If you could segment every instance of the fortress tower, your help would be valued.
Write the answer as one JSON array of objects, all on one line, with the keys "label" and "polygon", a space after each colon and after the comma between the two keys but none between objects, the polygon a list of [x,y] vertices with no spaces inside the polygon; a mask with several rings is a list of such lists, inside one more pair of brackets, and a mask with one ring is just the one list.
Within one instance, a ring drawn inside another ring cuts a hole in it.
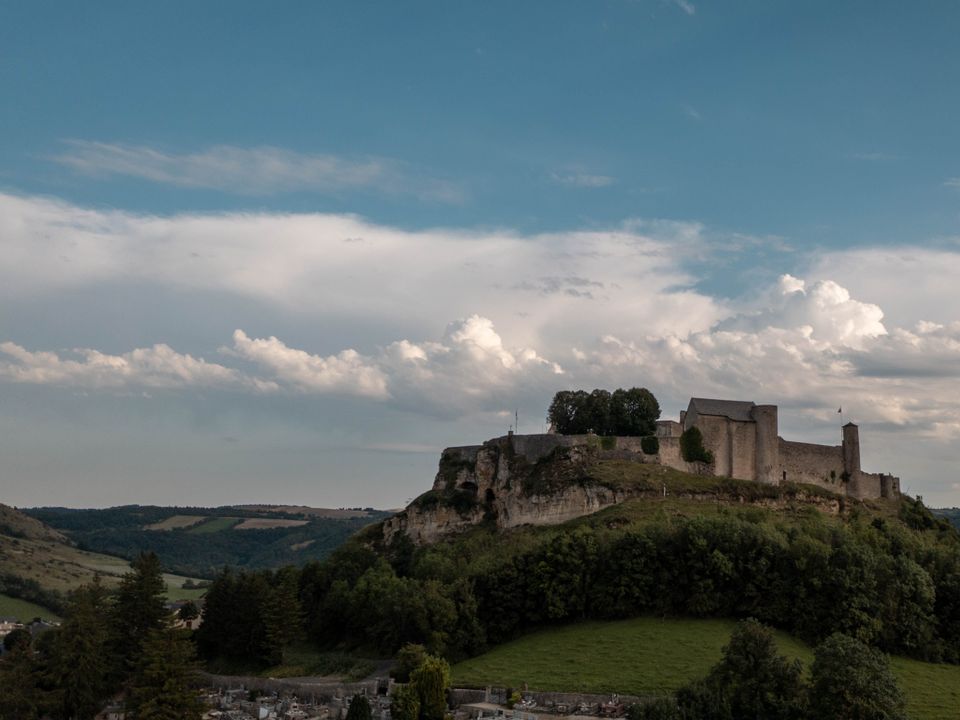
[{"label": "fortress tower", "polygon": [[850,422],[842,427],[842,446],[844,471],[850,479],[854,478],[860,473],[861,469],[859,438],[859,429],[857,424]]}]

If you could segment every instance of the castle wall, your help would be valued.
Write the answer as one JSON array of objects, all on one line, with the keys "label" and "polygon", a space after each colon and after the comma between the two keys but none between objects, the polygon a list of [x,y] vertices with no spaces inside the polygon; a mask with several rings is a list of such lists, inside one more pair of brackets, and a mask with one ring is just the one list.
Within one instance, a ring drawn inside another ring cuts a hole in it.
[{"label": "castle wall", "polygon": [[756,424],[740,422],[728,421],[728,439],[730,447],[730,456],[731,468],[730,477],[747,480],[756,480]]},{"label": "castle wall", "polygon": [[[522,455],[526,461],[532,464],[547,456],[558,447],[571,447],[587,444],[592,435],[565,435],[551,433],[547,434],[536,434],[512,435],[506,436],[511,441],[513,452],[518,455]],[[506,438],[497,438],[494,442],[498,442]]]},{"label": "castle wall", "polygon": [[839,493],[845,492],[842,476],[844,472],[844,459],[842,446],[830,446],[788,441],[779,438],[779,472],[781,480],[818,485]]},{"label": "castle wall", "polygon": [[704,447],[713,454],[715,475],[732,477],[732,459],[729,426],[734,423],[726,418],[706,415],[698,415],[688,412],[687,417],[688,427],[691,422],[691,415],[695,416],[693,421],[702,434]]}]

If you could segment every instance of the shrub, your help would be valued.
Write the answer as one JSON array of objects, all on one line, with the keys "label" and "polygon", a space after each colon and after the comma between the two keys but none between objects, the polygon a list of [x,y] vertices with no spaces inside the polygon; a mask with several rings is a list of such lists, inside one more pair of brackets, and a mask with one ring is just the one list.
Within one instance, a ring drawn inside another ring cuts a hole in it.
[{"label": "shrub", "polygon": [[680,443],[681,455],[686,462],[697,462],[712,463],[714,459],[712,453],[704,448],[702,432],[696,427],[691,427],[683,432],[680,438]]},{"label": "shrub", "polygon": [[651,436],[645,436],[641,438],[641,448],[644,454],[649,455],[656,455],[659,451],[660,446],[659,443],[659,439],[655,436],[649,435]]}]

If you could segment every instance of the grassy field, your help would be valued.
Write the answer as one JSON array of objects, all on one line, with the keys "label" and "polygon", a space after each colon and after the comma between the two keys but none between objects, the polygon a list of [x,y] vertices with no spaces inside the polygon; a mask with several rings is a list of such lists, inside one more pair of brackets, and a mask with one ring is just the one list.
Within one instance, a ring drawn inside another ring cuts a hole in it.
[{"label": "grassy field", "polygon": [[144,526],[144,530],[166,531],[191,527],[207,519],[207,516],[195,515],[175,515],[158,522]]},{"label": "grassy field", "polygon": [[190,528],[187,532],[193,534],[202,534],[218,532],[231,529],[241,520],[239,518],[231,517],[213,517],[205,522]]},{"label": "grassy field", "polygon": [[47,620],[59,621],[61,618],[49,610],[38,605],[15,598],[0,594],[0,617],[12,617],[16,618],[21,622],[28,622],[37,616]]},{"label": "grassy field", "polygon": [[[533,689],[604,693],[617,692],[645,695],[667,692],[706,674],[719,657],[734,625],[732,621],[700,619],[672,619],[639,618],[617,622],[590,622],[537,632],[498,647],[483,655],[453,666],[453,680],[457,685],[521,687],[525,682]],[[891,665],[907,696],[910,717],[916,720],[956,720],[960,706],[960,666],[937,665],[901,658],[892,658]],[[777,633],[776,638],[782,654],[801,660],[808,669],[812,659],[812,649],[788,635]]]}]

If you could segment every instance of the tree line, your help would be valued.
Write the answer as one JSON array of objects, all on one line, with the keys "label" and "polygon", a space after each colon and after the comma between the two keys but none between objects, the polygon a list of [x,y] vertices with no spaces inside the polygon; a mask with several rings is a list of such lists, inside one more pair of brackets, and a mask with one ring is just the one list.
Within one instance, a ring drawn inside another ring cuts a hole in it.
[{"label": "tree line", "polygon": [[[383,554],[360,542],[347,543],[327,561],[284,571],[281,583],[276,574],[224,571],[213,583],[207,598],[206,620],[197,637],[205,657],[276,659],[284,638],[302,634],[323,647],[365,646],[389,655],[410,642],[453,660],[474,655],[489,645],[505,642],[534,627],[592,619],[617,619],[646,614],[754,618],[816,644],[837,631],[882,650],[934,661],[960,662],[960,540],[945,521],[918,533],[893,519],[854,517],[848,524],[825,521],[814,511],[790,521],[770,521],[761,509],[752,509],[708,518],[679,518],[620,529],[588,527],[517,539],[518,548],[510,554],[492,537],[416,548],[402,535]],[[930,517],[920,502],[905,500],[904,517]],[[275,597],[281,584],[285,600]]]},{"label": "tree line", "polygon": [[164,587],[159,560],[152,554],[139,555],[115,592],[108,592],[98,579],[70,593],[61,626],[32,638],[29,632],[18,633],[0,663],[0,720],[89,720],[99,713],[109,699],[123,693],[127,717],[136,720],[200,719],[202,708],[195,685],[194,646],[186,633],[173,628],[164,600]]}]

